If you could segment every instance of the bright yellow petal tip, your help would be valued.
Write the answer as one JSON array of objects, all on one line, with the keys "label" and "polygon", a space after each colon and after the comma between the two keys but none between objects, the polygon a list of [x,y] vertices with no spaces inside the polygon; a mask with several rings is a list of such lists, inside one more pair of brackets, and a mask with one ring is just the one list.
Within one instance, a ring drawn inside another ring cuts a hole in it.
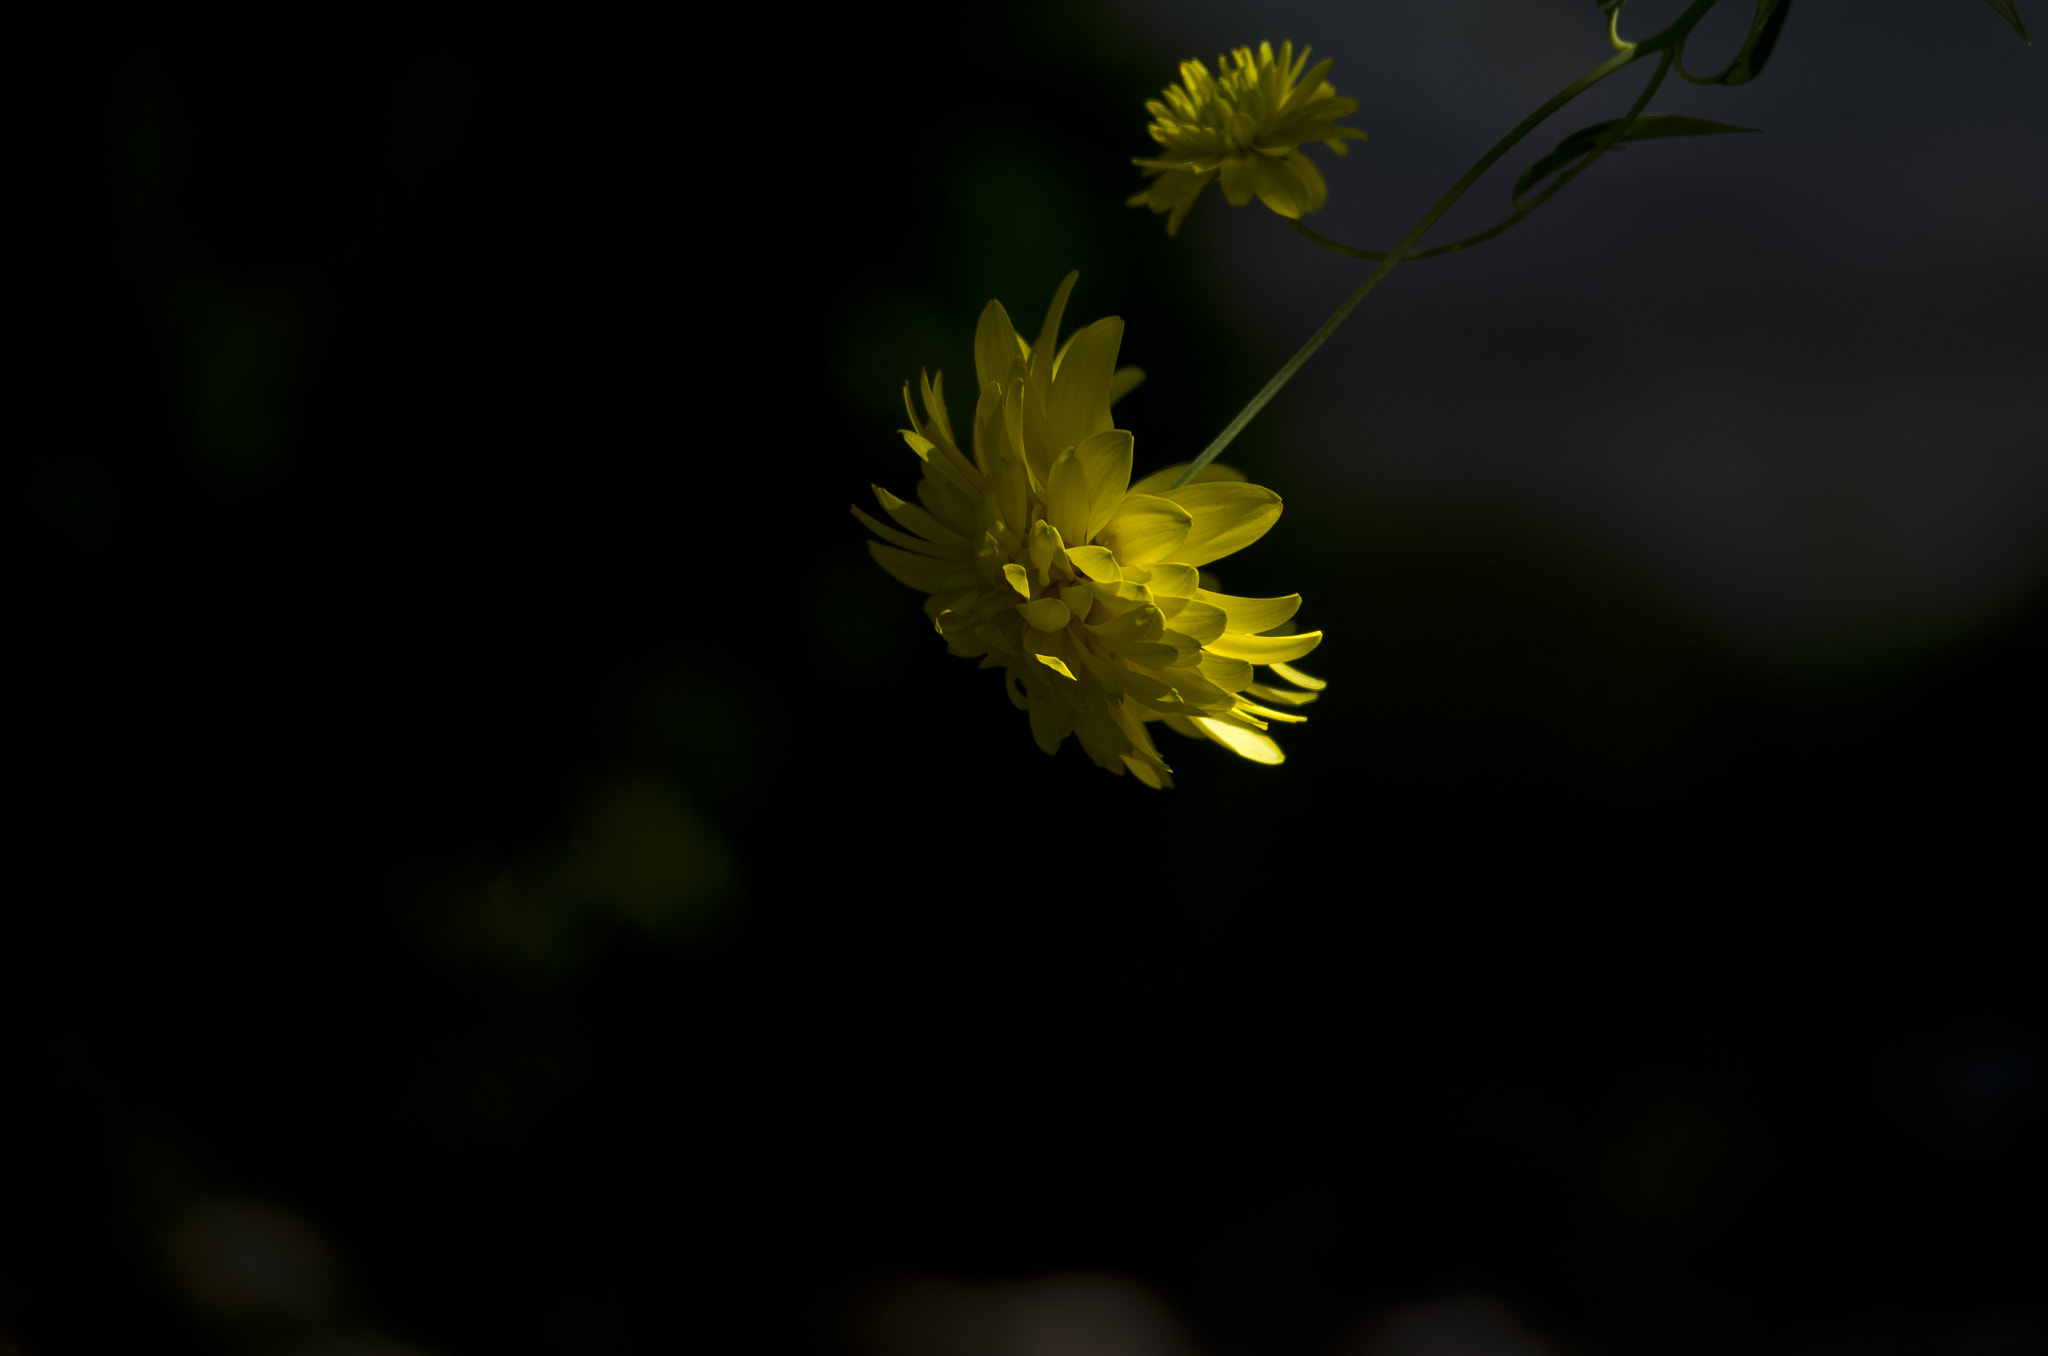
[{"label": "bright yellow petal tip", "polygon": [[1323,207],[1328,189],[1320,172],[1299,149],[1307,142],[1320,142],[1343,155],[1347,139],[1367,139],[1363,131],[1337,125],[1335,120],[1358,110],[1356,100],[1339,97],[1326,78],[1333,62],[1325,60],[1307,72],[1308,48],[1296,58],[1290,43],[1283,43],[1277,56],[1269,43],[1261,43],[1256,54],[1244,46],[1219,59],[1215,78],[1197,59],[1182,63],[1182,81],[1146,105],[1153,118],[1147,132],[1163,148],[1157,156],[1133,160],[1153,182],[1126,202],[1169,214],[1168,232],[1175,235],[1190,208],[1210,183],[1220,180],[1227,201],[1241,207],[1256,197],[1277,213],[1293,220]]},{"label": "bright yellow petal tip", "polygon": [[1005,693],[1029,718],[1033,739],[1049,753],[1072,733],[1097,765],[1160,789],[1173,784],[1148,728],[1157,721],[1263,764],[1283,761],[1268,724],[1295,723],[1325,685],[1289,665],[1315,648],[1322,635],[1292,630],[1299,597],[1242,599],[1203,588],[1200,567],[1257,541],[1280,517],[1281,498],[1218,462],[1176,490],[1177,464],[1132,483],[1133,439],[1112,423],[1111,404],[1136,384],[1137,369],[1115,367],[1123,325],[1113,317],[1083,327],[1062,345],[1057,332],[1076,274],[1062,284],[1035,342],[1024,341],[999,303],[985,308],[974,341],[977,389],[966,448],[956,440],[939,379],[920,380],[923,414],[905,397],[911,427],[902,432],[924,472],[913,503],[875,486],[875,498],[894,526],[856,507],[852,512],[879,539],[869,547],[877,563],[899,581],[926,594],[925,612],[952,653],[1005,669]]}]

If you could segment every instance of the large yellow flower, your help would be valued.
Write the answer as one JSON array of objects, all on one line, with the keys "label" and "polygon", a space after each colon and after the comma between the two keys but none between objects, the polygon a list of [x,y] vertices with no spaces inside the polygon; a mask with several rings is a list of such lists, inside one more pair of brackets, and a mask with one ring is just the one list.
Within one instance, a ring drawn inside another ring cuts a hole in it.
[{"label": "large yellow flower", "polygon": [[[939,380],[921,378],[924,419],[904,395],[912,426],[902,435],[925,464],[915,505],[873,486],[894,528],[855,507],[854,514],[884,541],[869,543],[876,562],[901,582],[930,595],[924,607],[953,653],[1006,669],[1005,689],[1048,754],[1071,732],[1099,765],[1159,788],[1172,783],[1146,725],[1161,719],[1183,734],[1206,737],[1255,762],[1279,763],[1284,755],[1267,732],[1270,721],[1292,722],[1325,684],[1288,666],[1317,646],[1322,633],[1284,634],[1301,598],[1247,599],[1212,591],[1200,567],[1249,545],[1272,527],[1283,507],[1278,496],[1213,463],[1186,488],[1167,489],[1186,464],[1169,466],[1132,484],[1133,438],[1112,425],[1110,404],[1143,378],[1136,368],[1115,368],[1123,322],[1106,317],[1056,344],[1062,312],[1077,275],[1069,274],[1056,293],[1036,344],[1026,344],[995,300],[982,312],[974,343],[979,392],[971,430],[971,460],[956,443]],[[1267,665],[1286,685],[1260,681],[1253,666]]]},{"label": "large yellow flower", "polygon": [[1147,131],[1165,149],[1156,157],[1134,159],[1155,182],[1127,202],[1147,206],[1155,213],[1170,211],[1168,234],[1175,234],[1189,209],[1211,181],[1220,177],[1225,197],[1234,206],[1247,205],[1255,195],[1281,216],[1296,219],[1323,206],[1328,192],[1323,176],[1299,149],[1304,142],[1321,141],[1338,154],[1346,154],[1345,139],[1367,139],[1364,131],[1335,125],[1334,120],[1358,110],[1357,101],[1339,97],[1325,78],[1333,63],[1326,58],[1304,77],[1308,48],[1296,59],[1288,42],[1276,57],[1270,43],[1261,43],[1256,57],[1245,47],[1220,60],[1214,79],[1198,59],[1181,64],[1182,83],[1165,88],[1165,102],[1147,101],[1154,120]]}]

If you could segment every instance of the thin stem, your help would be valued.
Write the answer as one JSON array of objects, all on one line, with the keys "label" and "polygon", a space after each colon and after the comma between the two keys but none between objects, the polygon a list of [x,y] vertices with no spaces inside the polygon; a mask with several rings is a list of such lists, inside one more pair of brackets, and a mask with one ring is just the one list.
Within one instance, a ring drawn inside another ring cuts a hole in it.
[{"label": "thin stem", "polygon": [[[1484,231],[1457,241],[1408,254],[1407,260],[1419,260],[1441,257],[1484,242],[1497,236],[1513,226],[1538,204],[1533,203],[1527,208],[1518,208],[1516,213]],[[1338,254],[1370,261],[1385,260],[1390,252],[1367,250],[1349,246],[1323,236],[1296,218],[1289,222],[1296,231],[1315,244]]]},{"label": "thin stem", "polygon": [[[1579,170],[1575,169],[1563,174],[1528,203],[1517,203],[1511,215],[1487,229],[1456,241],[1407,254],[1406,259],[1417,260],[1441,257],[1479,244],[1496,237],[1520,222],[1555,195]],[[1298,219],[1290,219],[1290,225],[1311,242],[1338,254],[1376,262],[1390,257],[1390,252],[1367,250],[1342,244],[1318,233]],[[1649,86],[1652,90],[1662,77],[1661,70]],[[1580,167],[1591,163],[1588,159]]]},{"label": "thin stem", "polygon": [[[1315,333],[1194,460],[1190,462],[1170,488],[1178,488],[1191,482],[1195,475],[1218,456],[1284,386],[1415,244],[1485,172],[1541,123],[1580,94],[1645,54],[1647,43],[1617,53],[1549,99],[1488,150],[1416,224],[1398,244],[1319,327]],[[1697,0],[1693,8],[1702,12],[1716,0]]]},{"label": "thin stem", "polygon": [[1608,13],[1608,35],[1611,45],[1617,50],[1626,50],[1633,45],[1621,38],[1618,32],[1618,21],[1621,5],[1617,4]]}]

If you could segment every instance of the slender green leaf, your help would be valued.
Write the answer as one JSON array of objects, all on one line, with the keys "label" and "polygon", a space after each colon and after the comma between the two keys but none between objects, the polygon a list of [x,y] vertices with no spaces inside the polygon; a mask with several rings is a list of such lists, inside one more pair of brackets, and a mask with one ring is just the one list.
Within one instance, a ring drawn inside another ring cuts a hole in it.
[{"label": "slender green leaf", "polygon": [[1792,0],[1760,0],[1748,40],[1719,83],[1731,86],[1746,83],[1761,75],[1766,62],[1774,49],[1791,7]]},{"label": "slender green leaf", "polygon": [[2016,0],[1987,0],[1993,9],[2006,20],[2030,46],[2031,41],[2027,34],[2018,12]]},{"label": "slender green leaf", "polygon": [[[1601,137],[1620,120],[1609,120],[1583,128],[1567,137],[1526,171],[1515,183],[1511,196],[1519,200],[1528,189],[1552,172],[1558,171],[1592,150]],[[1614,149],[1619,149],[1619,142],[1731,132],[1754,132],[1761,129],[1734,126],[1696,118],[1672,115],[1642,115],[1618,138]]]}]

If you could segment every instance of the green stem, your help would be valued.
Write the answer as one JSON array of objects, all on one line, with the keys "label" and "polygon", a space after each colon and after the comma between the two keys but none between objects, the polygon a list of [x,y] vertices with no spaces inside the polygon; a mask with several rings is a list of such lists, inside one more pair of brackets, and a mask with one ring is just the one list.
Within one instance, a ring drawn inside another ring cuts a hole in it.
[{"label": "green stem", "polygon": [[[1527,208],[1518,208],[1515,214],[1486,230],[1457,241],[1408,254],[1407,260],[1418,260],[1441,257],[1484,242],[1502,233],[1515,224],[1538,204],[1532,204]],[[1377,261],[1389,258],[1390,252],[1367,250],[1342,244],[1318,233],[1298,219],[1291,219],[1290,224],[1296,231],[1312,242],[1335,253],[1364,260]]]},{"label": "green stem", "polygon": [[[1541,123],[1587,90],[1652,51],[1664,53],[1657,71],[1625,120],[1616,124],[1583,160],[1531,205],[1531,210],[1607,150],[1638,113],[1671,65],[1672,51],[1719,0],[1695,0],[1675,22],[1654,37],[1624,47],[1546,101],[1491,147],[1409,231],[1393,250],[1381,255],[1356,250],[1363,257],[1378,257],[1377,266],[1198,456],[1189,463],[1169,488],[1182,488],[1215,459],[1311,358],[1358,305],[1366,298],[1420,239],[1478,179]],[[1515,217],[1478,237],[1454,243],[1460,247],[1498,233],[1521,218]]]}]

